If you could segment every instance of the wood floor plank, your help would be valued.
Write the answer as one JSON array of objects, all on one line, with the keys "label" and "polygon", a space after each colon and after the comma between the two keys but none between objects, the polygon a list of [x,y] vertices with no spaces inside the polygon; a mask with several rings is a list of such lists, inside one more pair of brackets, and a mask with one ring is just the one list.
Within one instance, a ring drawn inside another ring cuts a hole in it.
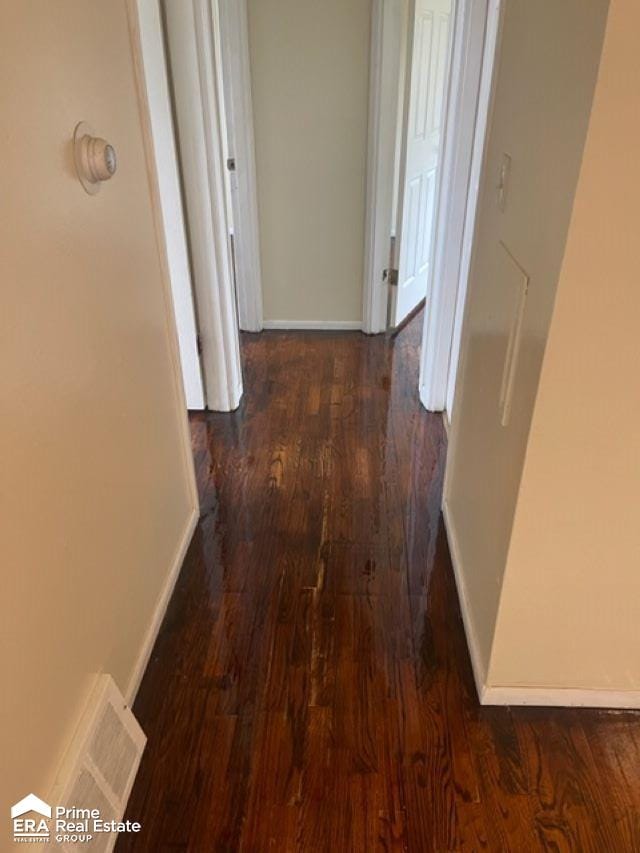
[{"label": "wood floor plank", "polygon": [[442,418],[422,409],[417,392],[422,316],[415,317],[394,339],[357,333],[273,332],[241,336],[246,396],[233,414],[198,413],[191,416],[193,449],[202,514],[133,709],[149,739],[126,815],[144,824],[141,834],[120,837],[116,850],[241,853],[367,853],[371,851],[529,853],[534,851],[628,853],[640,850],[640,715],[590,710],[481,708],[478,704],[440,509],[446,442]]}]

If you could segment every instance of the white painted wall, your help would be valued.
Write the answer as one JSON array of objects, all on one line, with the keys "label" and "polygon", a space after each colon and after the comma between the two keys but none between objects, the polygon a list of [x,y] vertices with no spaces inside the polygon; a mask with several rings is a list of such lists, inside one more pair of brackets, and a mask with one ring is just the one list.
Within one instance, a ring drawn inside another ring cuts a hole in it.
[{"label": "white painted wall", "polygon": [[161,206],[180,352],[183,381],[188,409],[205,409],[203,384],[197,346],[197,335],[187,243],[170,98],[159,0],[137,0],[143,55],[144,69],[161,198]]},{"label": "white painted wall", "polygon": [[264,308],[265,321],[361,321],[363,275],[371,0],[249,0],[249,20]]},{"label": "white painted wall", "polygon": [[[136,77],[125,1],[105,6],[80,0],[58,0],[54,5],[36,0],[1,3],[0,66],[3,111],[12,124],[2,143],[0,252],[3,287],[0,339],[0,445],[2,449],[0,567],[0,668],[3,685],[0,703],[0,798],[5,815],[0,831],[0,850],[10,849],[8,807],[32,789],[46,799],[60,756],[67,745],[96,673],[109,672],[129,699],[145,661],[148,642],[197,515],[197,501],[162,234],[152,206],[155,179],[145,153],[146,127],[136,90]],[[116,175],[94,196],[86,195],[75,174],[71,141],[76,122],[84,119],[116,147],[119,163]]]},{"label": "white painted wall", "polygon": [[640,79],[637,34],[640,29],[640,8],[634,0],[612,0],[595,97],[530,435],[511,540],[489,674],[489,684],[614,692],[613,701],[640,707],[640,389],[638,378],[640,294],[638,285],[640,216],[635,189],[640,183],[640,114],[637,108]]},{"label": "white painted wall", "polygon": [[[445,506],[452,549],[455,554],[461,598],[465,604],[467,629],[479,682],[486,682],[500,597],[528,437],[588,123],[606,18],[608,0],[589,0],[587,13],[584,0],[566,0],[561,5],[551,0],[511,0],[506,4],[492,118],[478,211],[475,245],[463,333],[462,354],[451,434],[445,490]],[[520,277],[508,254],[530,275],[510,422],[502,426],[500,400],[509,337],[514,326],[514,300]],[[496,189],[503,152],[512,156],[512,170],[505,210],[499,209]],[[536,511],[544,512],[542,499]]]}]

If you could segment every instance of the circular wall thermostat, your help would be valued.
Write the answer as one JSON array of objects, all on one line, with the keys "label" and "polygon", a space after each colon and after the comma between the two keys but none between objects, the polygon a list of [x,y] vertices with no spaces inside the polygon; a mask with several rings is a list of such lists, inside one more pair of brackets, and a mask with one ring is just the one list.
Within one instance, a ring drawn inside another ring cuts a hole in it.
[{"label": "circular wall thermostat", "polygon": [[104,139],[96,137],[91,127],[86,122],[81,122],[75,127],[74,138],[74,156],[77,175],[86,192],[93,195],[99,192],[102,182],[110,179],[116,171],[117,161],[115,149]]}]

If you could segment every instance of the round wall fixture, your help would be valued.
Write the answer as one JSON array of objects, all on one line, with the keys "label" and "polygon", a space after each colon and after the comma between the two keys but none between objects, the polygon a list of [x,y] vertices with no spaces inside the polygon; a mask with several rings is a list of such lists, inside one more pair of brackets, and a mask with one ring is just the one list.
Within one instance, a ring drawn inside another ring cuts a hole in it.
[{"label": "round wall fixture", "polygon": [[102,182],[110,179],[116,171],[117,161],[115,148],[102,138],[96,137],[91,127],[86,122],[81,122],[75,127],[74,138],[74,152],[75,164],[78,177],[86,192],[93,195],[99,192]]}]

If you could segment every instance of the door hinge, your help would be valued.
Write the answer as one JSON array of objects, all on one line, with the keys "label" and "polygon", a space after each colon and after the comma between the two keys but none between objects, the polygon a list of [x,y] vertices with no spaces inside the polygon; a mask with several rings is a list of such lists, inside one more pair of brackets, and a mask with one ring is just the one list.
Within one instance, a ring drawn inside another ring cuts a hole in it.
[{"label": "door hinge", "polygon": [[385,269],[383,273],[383,281],[387,282],[391,286],[398,286],[399,273],[398,270],[399,269],[392,268],[388,269]]},{"label": "door hinge", "polygon": [[202,355],[203,348],[202,343],[202,339],[200,334],[196,334],[196,345],[198,356]]}]

